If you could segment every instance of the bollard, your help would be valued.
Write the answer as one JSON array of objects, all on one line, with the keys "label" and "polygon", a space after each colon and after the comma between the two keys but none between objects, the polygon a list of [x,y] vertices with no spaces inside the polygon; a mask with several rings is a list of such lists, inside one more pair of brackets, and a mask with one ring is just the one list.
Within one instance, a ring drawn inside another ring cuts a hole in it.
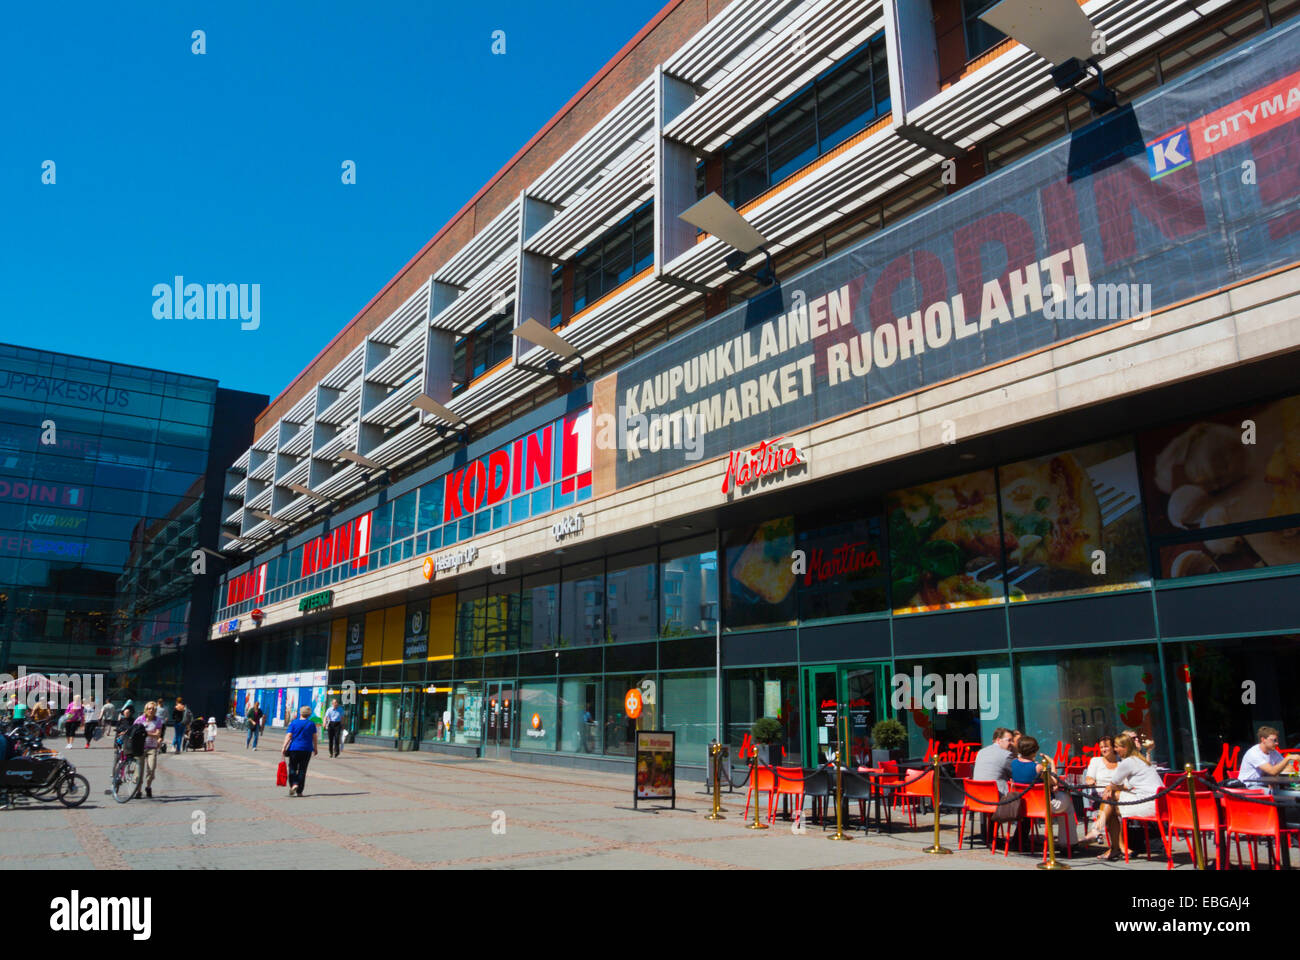
[{"label": "bollard", "polygon": [[953,851],[942,846],[940,840],[939,789],[939,774],[940,770],[938,753],[936,752],[933,758],[933,785],[932,802],[935,822],[934,829],[934,841],[932,846],[923,850],[923,853],[935,855],[951,855]]},{"label": "bollard", "polygon": [[1185,764],[1185,772],[1189,795],[1194,841],[1195,868],[1202,871],[1206,869],[1203,855],[1201,834],[1199,828],[1199,821],[1195,787],[1195,779],[1192,764]]},{"label": "bollard", "polygon": [[1047,856],[1047,860],[1038,864],[1038,869],[1055,870],[1069,870],[1068,865],[1058,862],[1055,855],[1054,844],[1054,818],[1052,806],[1052,785],[1053,777],[1050,767],[1046,765],[1046,757],[1042,756],[1045,766],[1043,773],[1045,808],[1045,840]]},{"label": "bollard", "polygon": [[755,745],[751,763],[751,793],[754,803],[754,821],[746,825],[746,829],[761,830],[768,829],[768,825],[761,822],[759,814],[759,793],[757,779],[758,762],[757,757],[757,750]]},{"label": "bollard", "polygon": [[714,821],[726,818],[721,814],[720,793],[720,787],[721,745],[715,742],[710,745],[710,751],[713,773],[713,787],[712,810],[704,819]]},{"label": "bollard", "polygon": [[831,840],[848,841],[854,838],[843,833],[843,803],[842,784],[845,748],[847,744],[847,717],[842,720],[841,733],[842,738],[837,745],[836,766],[836,832],[827,839]]}]

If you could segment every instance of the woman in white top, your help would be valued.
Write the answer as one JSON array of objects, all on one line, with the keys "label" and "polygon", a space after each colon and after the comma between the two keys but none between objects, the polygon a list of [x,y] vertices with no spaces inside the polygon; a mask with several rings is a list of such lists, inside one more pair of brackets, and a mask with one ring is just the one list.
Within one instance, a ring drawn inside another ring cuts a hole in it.
[{"label": "woman in white top", "polygon": [[[1161,778],[1155,767],[1149,763],[1139,750],[1132,737],[1122,734],[1115,739],[1116,750],[1121,759],[1112,774],[1112,781],[1106,792],[1109,797],[1125,804],[1115,808],[1120,818],[1127,818],[1135,816],[1152,817],[1156,815],[1156,795],[1164,788]],[[1107,821],[1112,849],[1117,848],[1116,835],[1121,823],[1111,814]]]},{"label": "woman in white top", "polygon": [[[1085,783],[1090,786],[1108,787],[1112,782],[1119,760],[1115,750],[1114,739],[1109,736],[1103,736],[1098,742],[1097,753],[1090,761],[1085,773]],[[1115,808],[1109,804],[1100,804],[1094,824],[1082,840],[1085,842],[1097,841],[1104,832],[1109,838],[1107,823]],[[1112,849],[1108,846],[1105,852],[1098,856],[1106,859],[1113,853]]]}]

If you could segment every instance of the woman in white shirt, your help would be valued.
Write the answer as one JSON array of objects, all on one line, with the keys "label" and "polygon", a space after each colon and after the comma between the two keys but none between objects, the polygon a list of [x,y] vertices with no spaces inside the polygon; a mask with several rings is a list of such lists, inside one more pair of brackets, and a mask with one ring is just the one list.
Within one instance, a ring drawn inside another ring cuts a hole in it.
[{"label": "woman in white shirt", "polygon": [[[1152,817],[1156,816],[1156,796],[1163,788],[1160,775],[1140,752],[1132,737],[1120,734],[1115,741],[1116,750],[1121,759],[1112,773],[1112,781],[1106,792],[1109,797],[1126,804],[1115,808],[1120,818],[1127,818],[1135,816]],[[1117,849],[1117,831],[1122,828],[1114,815],[1109,815],[1107,823],[1112,849]]]},{"label": "woman in white shirt", "polygon": [[[1114,738],[1104,735],[1098,742],[1097,753],[1090,761],[1085,773],[1085,783],[1090,786],[1105,788],[1112,783],[1119,761],[1115,749]],[[1083,838],[1084,843],[1097,840],[1104,833],[1109,837],[1107,824],[1115,808],[1109,804],[1100,804],[1093,826]],[[1108,845],[1107,850],[1098,856],[1107,859],[1115,851]]]}]

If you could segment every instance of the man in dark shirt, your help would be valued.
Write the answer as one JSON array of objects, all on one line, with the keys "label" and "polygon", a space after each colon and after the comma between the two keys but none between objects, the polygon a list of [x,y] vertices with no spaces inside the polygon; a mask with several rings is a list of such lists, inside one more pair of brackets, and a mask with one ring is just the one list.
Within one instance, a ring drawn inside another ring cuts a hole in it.
[{"label": "man in dark shirt", "polygon": [[252,750],[257,751],[264,714],[258,705],[254,703],[247,712],[246,717],[247,725],[246,750],[251,744]]}]

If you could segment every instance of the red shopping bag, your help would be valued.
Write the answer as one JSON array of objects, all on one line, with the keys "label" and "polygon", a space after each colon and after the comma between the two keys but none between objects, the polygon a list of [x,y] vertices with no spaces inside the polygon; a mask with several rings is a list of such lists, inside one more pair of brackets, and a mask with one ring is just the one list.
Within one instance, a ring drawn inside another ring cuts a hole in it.
[{"label": "red shopping bag", "polygon": [[281,760],[278,765],[276,776],[276,786],[283,787],[287,785],[287,764],[285,760]]}]

